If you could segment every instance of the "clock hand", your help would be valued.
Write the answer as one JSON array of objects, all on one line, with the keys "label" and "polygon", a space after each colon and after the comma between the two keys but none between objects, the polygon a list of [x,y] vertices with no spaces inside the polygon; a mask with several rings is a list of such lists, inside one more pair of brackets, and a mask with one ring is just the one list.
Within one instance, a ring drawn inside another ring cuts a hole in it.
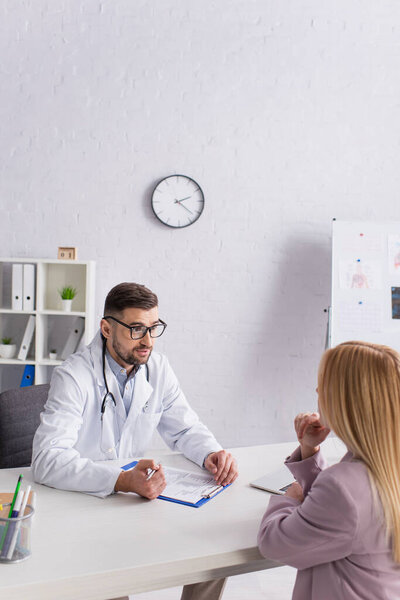
[{"label": "clock hand", "polygon": [[186,197],[180,200],[177,200],[178,203],[180,203],[190,198],[191,198],[191,196],[187,196],[189,197]]},{"label": "clock hand", "polygon": [[185,206],[182,203],[181,205],[182,200],[180,201],[175,199],[175,203],[177,203],[186,210],[192,214],[193,214],[193,212]]}]

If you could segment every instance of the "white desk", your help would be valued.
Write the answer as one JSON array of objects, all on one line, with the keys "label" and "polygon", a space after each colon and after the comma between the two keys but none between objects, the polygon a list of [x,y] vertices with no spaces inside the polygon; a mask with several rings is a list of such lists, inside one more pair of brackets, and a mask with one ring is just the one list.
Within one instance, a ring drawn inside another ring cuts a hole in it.
[{"label": "white desk", "polygon": [[[293,443],[232,449],[238,461],[240,476],[232,486],[199,509],[159,500],[149,501],[134,494],[116,494],[103,499],[79,493],[60,491],[33,483],[37,496],[36,512],[32,528],[32,556],[22,564],[0,564],[0,600],[103,600],[136,593],[192,583],[279,566],[262,558],[256,546],[256,536],[261,518],[268,503],[269,493],[249,487],[250,481],[276,469],[284,458],[297,446]],[[23,472],[25,484],[33,482],[29,468],[0,470],[0,491],[13,491],[18,473]],[[165,465],[187,468],[195,471],[199,468],[179,454],[167,454],[161,458]],[[128,460],[117,461],[123,466]]]}]

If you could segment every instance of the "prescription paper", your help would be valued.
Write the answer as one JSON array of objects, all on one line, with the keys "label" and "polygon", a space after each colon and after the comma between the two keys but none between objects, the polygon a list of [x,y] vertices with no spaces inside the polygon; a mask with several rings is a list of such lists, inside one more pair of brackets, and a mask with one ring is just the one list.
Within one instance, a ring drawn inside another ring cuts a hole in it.
[{"label": "prescription paper", "polygon": [[213,478],[207,474],[197,473],[191,473],[181,469],[171,468],[163,466],[167,486],[162,492],[162,496],[165,497],[195,504],[207,494],[215,490],[218,486]]}]

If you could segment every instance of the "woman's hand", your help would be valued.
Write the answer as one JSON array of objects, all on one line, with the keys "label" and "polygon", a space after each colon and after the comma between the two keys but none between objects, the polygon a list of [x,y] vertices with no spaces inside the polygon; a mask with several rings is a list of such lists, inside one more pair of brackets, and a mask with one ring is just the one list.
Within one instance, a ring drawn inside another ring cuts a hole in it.
[{"label": "woman's hand", "polygon": [[294,482],[287,490],[284,495],[294,499],[297,500],[302,503],[304,499],[303,491],[302,488],[298,482]]},{"label": "woman's hand", "polygon": [[321,424],[319,413],[301,413],[295,417],[294,425],[300,445],[302,458],[303,460],[315,454],[319,449],[319,444],[323,442],[329,434],[330,430]]}]

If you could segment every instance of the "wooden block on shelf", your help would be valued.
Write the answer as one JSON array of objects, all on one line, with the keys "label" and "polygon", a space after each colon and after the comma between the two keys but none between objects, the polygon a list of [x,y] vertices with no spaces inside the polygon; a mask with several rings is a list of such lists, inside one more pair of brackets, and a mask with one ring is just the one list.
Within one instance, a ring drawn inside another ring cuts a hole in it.
[{"label": "wooden block on shelf", "polygon": [[58,254],[57,258],[60,260],[77,260],[78,257],[77,252],[77,248],[75,247],[58,247]]}]

